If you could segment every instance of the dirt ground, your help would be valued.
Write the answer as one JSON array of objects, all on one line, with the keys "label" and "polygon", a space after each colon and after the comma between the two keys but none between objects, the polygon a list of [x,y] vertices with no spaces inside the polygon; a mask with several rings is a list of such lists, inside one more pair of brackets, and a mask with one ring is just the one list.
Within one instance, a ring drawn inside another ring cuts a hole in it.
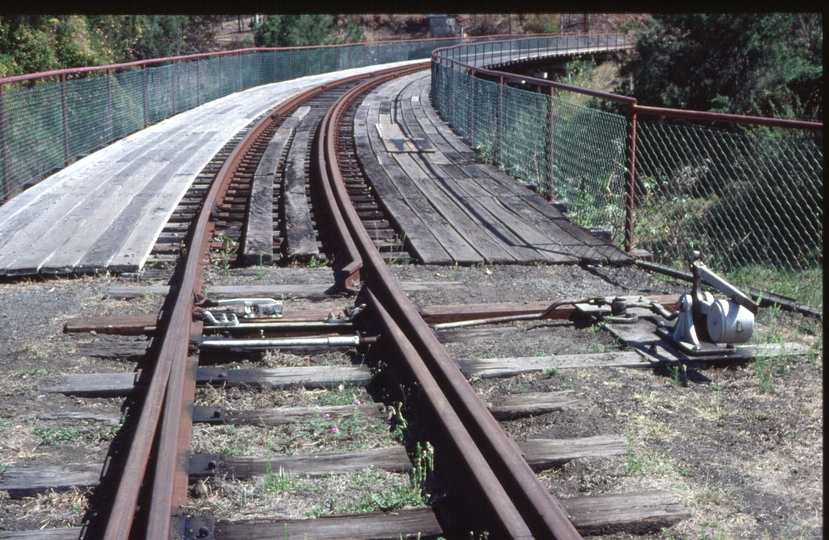
[{"label": "dirt ground", "polygon": [[[554,370],[505,379],[477,379],[471,383],[482,396],[564,389],[587,401],[585,407],[502,424],[515,439],[623,435],[628,444],[626,456],[583,459],[539,474],[559,498],[663,489],[678,498],[692,515],[669,530],[650,534],[648,538],[718,539],[757,538],[822,538],[823,394],[822,321],[771,310],[762,310],[756,325],[755,341],[796,341],[813,347],[809,356],[725,365],[692,364],[685,375],[648,369],[599,368]],[[66,280],[26,280],[0,283],[0,363],[8,377],[0,393],[0,476],[6,467],[102,462],[117,424],[87,420],[41,420],[39,414],[60,411],[95,411],[118,417],[121,399],[77,398],[38,392],[38,378],[65,373],[129,372],[136,364],[82,355],[84,342],[140,340],[144,338],[62,333],[63,324],[71,317],[156,313],[164,298],[156,294],[133,300],[105,299],[107,287],[128,283],[105,276]],[[592,295],[677,293],[688,288],[632,268],[557,266],[446,267],[404,265],[392,267],[399,281],[442,281],[460,284],[409,294],[414,304],[431,304],[544,301]],[[280,516],[294,518],[336,511],[361,511],[360,493],[405,494],[409,477],[375,472],[341,477],[290,480],[269,499],[251,497],[265,480],[209,483],[209,495],[191,501],[195,510],[227,517],[255,517],[277,509]],[[399,437],[384,422],[366,418],[357,424],[321,417],[313,422],[245,437],[246,426],[197,426],[193,449],[248,455],[368,448],[399,443]],[[445,345],[452,357],[495,357],[602,352],[619,348],[611,336],[600,329],[562,324],[514,323],[515,332]],[[0,490],[0,532],[78,525],[87,507],[83,492],[52,493],[16,501]],[[377,398],[370,389],[343,387],[322,391],[293,390],[244,393],[234,390],[200,389],[199,403],[224,402],[228,407],[364,403]],[[209,284],[332,282],[330,268],[266,268],[210,273]],[[356,353],[342,349],[318,360],[280,352],[248,361],[259,367],[316,363],[354,363]],[[319,302],[286,300],[286,309],[308,307],[342,308],[353,300],[340,297]],[[629,538],[622,533],[604,538]]]}]

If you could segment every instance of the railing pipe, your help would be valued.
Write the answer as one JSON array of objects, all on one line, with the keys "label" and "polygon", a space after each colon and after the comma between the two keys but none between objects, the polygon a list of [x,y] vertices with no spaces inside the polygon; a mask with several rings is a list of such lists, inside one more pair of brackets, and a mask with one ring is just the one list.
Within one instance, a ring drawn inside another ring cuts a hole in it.
[{"label": "railing pipe", "polygon": [[107,71],[107,123],[106,142],[109,143],[114,139],[114,120],[113,113],[112,90],[112,84],[111,71],[109,68]]},{"label": "railing pipe", "polygon": [[61,91],[62,119],[64,150],[64,161],[65,165],[68,165],[70,160],[68,118],[66,74],[61,74]]},{"label": "railing pipe", "polygon": [[11,190],[9,174],[8,157],[8,152],[6,132],[7,127],[5,110],[5,85],[0,82],[0,152],[2,152],[3,172],[3,179],[4,193],[3,202],[9,201],[11,194]]},{"label": "railing pipe", "polygon": [[147,68],[146,64],[142,64],[142,68],[143,86],[142,84],[143,92],[143,123],[145,128],[149,125],[148,116],[148,98],[147,75]]},{"label": "railing pipe", "polygon": [[625,183],[626,188],[625,197],[625,210],[626,214],[625,221],[625,252],[632,253],[633,249],[634,209],[636,146],[636,122],[637,120],[635,102],[632,106],[628,107],[627,117],[625,155],[626,160]]}]

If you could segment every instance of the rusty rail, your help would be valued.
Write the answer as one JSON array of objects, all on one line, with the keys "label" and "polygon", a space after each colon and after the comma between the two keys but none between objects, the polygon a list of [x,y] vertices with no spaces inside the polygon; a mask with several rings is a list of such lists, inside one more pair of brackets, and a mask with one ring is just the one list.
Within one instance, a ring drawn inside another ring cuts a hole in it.
[{"label": "rusty rail", "polygon": [[[431,407],[445,422],[452,422],[451,416],[457,414],[464,429],[447,431],[448,443],[465,462],[464,467],[482,474],[474,480],[494,511],[480,516],[503,534],[497,537],[522,538],[529,532],[536,538],[576,539],[580,537],[558,502],[544,487],[527,464],[517,446],[504,432],[463,376],[431,330],[424,322],[381,258],[350,202],[338,169],[332,166],[336,161],[337,121],[345,112],[350,102],[367,89],[368,82],[350,91],[336,103],[320,130],[324,138],[327,165],[323,181],[328,182],[362,260],[362,274],[370,301],[388,332],[394,335],[396,324],[409,341],[412,351],[403,355],[410,373],[423,375],[423,379],[417,378],[420,387],[433,389],[434,393],[426,395]],[[393,347],[400,349],[409,346],[395,340]],[[479,456],[483,457],[487,466],[479,465]],[[490,470],[498,481],[488,480]],[[526,528],[517,526],[521,522]],[[473,444],[466,439],[467,434]]]}]

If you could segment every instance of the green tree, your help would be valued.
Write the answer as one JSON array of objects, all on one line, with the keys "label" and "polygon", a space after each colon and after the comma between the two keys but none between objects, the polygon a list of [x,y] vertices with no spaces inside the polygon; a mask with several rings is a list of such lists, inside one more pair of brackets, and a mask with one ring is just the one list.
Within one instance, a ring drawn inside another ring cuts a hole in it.
[{"label": "green tree", "polygon": [[303,46],[327,44],[333,42],[335,38],[332,34],[333,16],[329,15],[309,14],[301,15],[267,15],[264,20],[254,27],[254,42],[256,46],[265,47]]},{"label": "green tree", "polygon": [[642,104],[655,106],[807,120],[820,120],[822,116],[822,20],[819,14],[772,13],[767,14],[686,14],[655,16],[643,31],[638,32],[635,50],[623,63],[620,73],[624,81],[617,90],[622,93],[636,97]]}]

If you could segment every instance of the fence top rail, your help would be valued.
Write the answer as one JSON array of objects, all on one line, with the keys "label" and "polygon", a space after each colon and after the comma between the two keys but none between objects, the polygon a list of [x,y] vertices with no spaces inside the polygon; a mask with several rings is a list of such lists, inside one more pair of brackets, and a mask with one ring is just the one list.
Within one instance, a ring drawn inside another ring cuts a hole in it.
[{"label": "fence top rail", "polygon": [[[596,97],[610,101],[627,104],[630,108],[630,112],[643,115],[671,117],[705,121],[714,121],[816,131],[821,131],[823,127],[823,122],[811,122],[710,112],[651,107],[638,105],[637,100],[631,97],[593,90],[548,80],[535,78],[524,75],[480,68],[440,54],[460,46],[454,45],[435,49],[432,53],[432,62],[444,61],[466,70],[473,76],[477,73],[504,80],[526,82],[544,87],[555,88]],[[624,34],[601,34],[605,35],[619,35],[624,36]],[[589,34],[592,36],[600,34]]]},{"label": "fence top rail", "polygon": [[[64,69],[0,78],[0,86],[7,84],[60,76],[73,75],[95,72],[153,65],[206,58],[262,52],[320,49],[334,49],[358,46],[370,46],[407,43],[415,44],[451,40],[462,40],[459,36],[450,37],[426,38],[411,40],[387,40],[328,45],[319,45],[284,47],[255,47],[225,51],[140,60],[124,63]],[[486,35],[466,38],[462,38],[464,42],[488,41],[495,37],[502,40],[505,35]],[[538,34],[538,36],[548,36],[545,34]]]},{"label": "fence top rail", "polygon": [[634,105],[632,110],[640,115],[661,116],[706,121],[714,121],[765,126],[816,131],[823,130],[823,123],[780,119],[720,113],[697,111],[663,108]]},{"label": "fence top rail", "polygon": [[[583,94],[630,105],[635,105],[637,102],[635,98],[594,90],[543,79],[536,78],[518,74],[485,69],[444,57],[439,57],[456,65],[469,70],[471,74],[481,74],[506,80],[513,81],[523,81],[545,87],[554,88]],[[433,62],[438,56],[438,50],[433,52]]]}]

